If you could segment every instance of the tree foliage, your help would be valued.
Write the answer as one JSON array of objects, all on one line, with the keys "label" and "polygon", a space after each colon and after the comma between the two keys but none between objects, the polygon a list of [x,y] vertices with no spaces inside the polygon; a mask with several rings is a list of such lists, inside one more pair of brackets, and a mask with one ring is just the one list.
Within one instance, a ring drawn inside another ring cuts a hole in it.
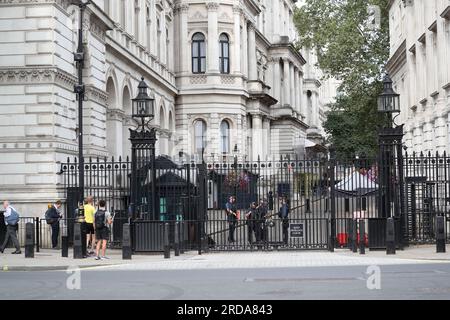
[{"label": "tree foliage", "polygon": [[[332,77],[341,81],[340,94],[335,104],[331,106],[327,119],[324,125],[330,143],[334,145],[338,154],[348,156],[356,154],[375,155],[377,143],[377,129],[381,120],[376,111],[377,98],[382,89],[383,68],[389,55],[388,0],[306,0],[304,5],[297,9],[295,15],[295,22],[300,38],[298,45],[301,48],[314,48],[318,58],[318,65],[325,73],[327,77]],[[369,5],[379,9],[376,15],[379,19],[379,27],[375,28],[370,22]]]}]

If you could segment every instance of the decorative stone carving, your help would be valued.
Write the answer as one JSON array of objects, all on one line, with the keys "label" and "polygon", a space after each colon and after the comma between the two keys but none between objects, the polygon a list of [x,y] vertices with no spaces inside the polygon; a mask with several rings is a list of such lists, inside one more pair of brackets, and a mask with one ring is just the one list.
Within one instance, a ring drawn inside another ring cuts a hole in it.
[{"label": "decorative stone carving", "polygon": [[203,14],[199,11],[197,11],[188,19],[193,20],[202,20],[207,19],[207,16],[201,15]]},{"label": "decorative stone carving", "polygon": [[206,7],[208,11],[216,11],[218,10],[220,6],[219,3],[215,2],[208,2],[207,4],[206,2]]},{"label": "decorative stone carving", "polygon": [[11,69],[0,69],[0,83],[9,84],[37,83],[56,83],[69,90],[73,90],[73,87],[76,82],[75,76],[69,74],[57,68],[17,68]]},{"label": "decorative stone carving", "polygon": [[192,76],[190,79],[190,83],[193,84],[206,84],[207,82],[207,77],[205,75],[201,75],[199,76]]},{"label": "decorative stone carving", "polygon": [[60,6],[65,9],[66,9],[71,5],[71,1],[69,0],[0,0],[0,5],[4,4],[8,5],[9,4],[21,4],[46,3],[50,4],[53,3]]},{"label": "decorative stone carving", "polygon": [[226,85],[230,85],[235,84],[235,77],[231,76],[222,76],[221,79],[221,83]]}]

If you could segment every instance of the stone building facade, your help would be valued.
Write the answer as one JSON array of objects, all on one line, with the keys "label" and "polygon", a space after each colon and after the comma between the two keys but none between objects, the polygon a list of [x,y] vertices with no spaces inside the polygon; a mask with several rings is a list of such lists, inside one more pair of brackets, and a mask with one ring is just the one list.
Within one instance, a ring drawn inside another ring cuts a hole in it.
[{"label": "stone building facade", "polygon": [[409,152],[450,152],[450,0],[391,0],[390,5],[389,16],[390,22],[391,56],[386,67],[394,82],[394,88],[400,95],[401,113],[396,123],[405,123],[405,133],[404,142]]},{"label": "stone building facade", "polygon": [[[95,0],[87,8],[82,27],[87,57],[83,75],[88,93],[84,105],[84,146],[86,156],[115,157],[129,157],[131,147],[128,130],[136,125],[131,116],[131,99],[135,96],[139,79],[144,77],[155,96],[155,118],[151,123],[158,131],[157,153],[170,156],[177,161],[180,157],[198,160],[203,156],[218,161],[236,154],[242,159],[253,160],[288,154],[300,153],[308,136],[318,142],[322,139],[324,114],[322,99],[323,88],[317,69],[313,64],[314,54],[308,50],[298,50],[294,44],[297,38],[292,16],[297,0]],[[38,206],[63,196],[58,188],[60,163],[77,155],[77,105],[73,87],[77,80],[73,54],[77,46],[79,9],[68,0],[0,0],[0,178],[0,196],[20,203],[20,208],[30,213]]]}]

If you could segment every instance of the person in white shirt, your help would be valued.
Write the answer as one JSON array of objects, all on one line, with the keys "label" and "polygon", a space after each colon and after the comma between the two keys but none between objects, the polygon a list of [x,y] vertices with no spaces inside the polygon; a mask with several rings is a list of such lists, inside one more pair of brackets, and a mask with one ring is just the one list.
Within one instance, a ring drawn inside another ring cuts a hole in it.
[{"label": "person in white shirt", "polygon": [[5,210],[3,216],[4,214],[4,221],[7,228],[7,230],[4,241],[1,247],[0,248],[0,253],[3,253],[8,243],[9,239],[11,239],[16,249],[17,250],[11,253],[14,254],[21,254],[20,245],[17,236],[18,223],[14,224],[8,223],[8,218],[12,215],[13,211],[18,212],[9,204],[8,200],[3,202],[3,207]]}]

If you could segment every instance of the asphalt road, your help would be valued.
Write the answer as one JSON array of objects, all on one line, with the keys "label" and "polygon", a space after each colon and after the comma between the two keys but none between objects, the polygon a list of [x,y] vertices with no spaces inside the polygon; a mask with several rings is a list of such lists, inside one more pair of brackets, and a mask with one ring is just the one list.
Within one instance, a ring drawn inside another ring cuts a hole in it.
[{"label": "asphalt road", "polygon": [[[295,299],[340,299],[344,300],[359,299],[450,299],[450,264],[420,264],[416,265],[399,265],[381,266],[380,289],[368,290],[367,285],[367,267],[357,266],[284,268],[270,269],[225,269],[203,270],[149,271],[80,270],[80,278],[70,278],[78,273],[70,275],[63,271],[29,272],[0,272],[0,299],[164,299],[209,299],[232,300],[249,299],[262,300],[280,299],[284,300]],[[80,289],[68,290],[67,285],[68,280],[72,287],[82,284]]]}]

